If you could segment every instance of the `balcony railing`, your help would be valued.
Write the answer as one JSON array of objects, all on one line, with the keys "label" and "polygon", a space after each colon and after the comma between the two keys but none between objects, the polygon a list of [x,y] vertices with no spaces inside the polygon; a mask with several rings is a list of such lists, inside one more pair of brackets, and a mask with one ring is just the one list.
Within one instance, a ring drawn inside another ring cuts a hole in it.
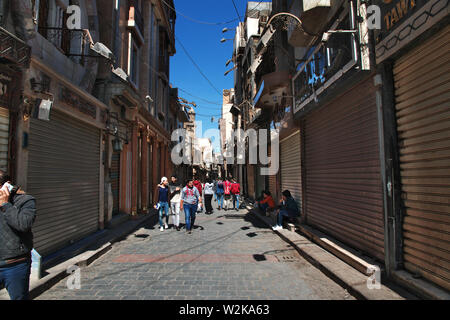
[{"label": "balcony railing", "polygon": [[84,64],[86,58],[90,57],[88,53],[89,44],[87,34],[82,30],[76,29],[72,30],[64,28],[48,27],[39,27],[38,30],[41,35],[42,35],[59,50],[65,55],[76,61],[77,63]]}]

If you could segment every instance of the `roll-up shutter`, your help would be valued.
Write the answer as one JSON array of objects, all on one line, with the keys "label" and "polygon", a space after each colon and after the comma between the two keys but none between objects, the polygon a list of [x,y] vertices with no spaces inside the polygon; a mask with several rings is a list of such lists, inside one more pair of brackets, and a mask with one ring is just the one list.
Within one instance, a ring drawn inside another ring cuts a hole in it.
[{"label": "roll-up shutter", "polygon": [[281,168],[281,191],[289,190],[299,206],[300,209],[301,205],[301,194],[302,190],[301,179],[301,160],[300,137],[300,131],[296,132],[285,139],[281,141],[280,170]]},{"label": "roll-up shutter", "polygon": [[[271,193],[275,200],[277,196],[277,191],[278,187],[277,182],[277,176],[275,173],[274,175],[270,175],[268,176],[268,180],[269,186],[268,184],[268,189]],[[268,151],[268,157],[270,158],[272,155],[272,148],[270,147]]]},{"label": "roll-up shutter", "polygon": [[373,84],[373,77],[368,78],[327,105],[308,116],[305,121],[305,191],[306,219],[307,223],[320,229],[349,245],[362,251],[371,256],[384,261],[384,227],[382,193],[375,93],[376,89]]},{"label": "roll-up shutter", "polygon": [[111,165],[111,171],[110,175],[111,181],[111,186],[113,197],[113,215],[117,214],[119,211],[119,199],[120,193],[119,195],[120,177],[120,151],[118,152],[113,152],[112,156]]},{"label": "roll-up shutter", "polygon": [[254,170],[255,172],[254,165],[249,165],[247,166],[248,184],[248,190],[249,196],[253,198],[253,197],[258,198],[256,197],[255,196],[255,188],[254,184],[255,180],[255,177]]},{"label": "roll-up shutter", "polygon": [[6,171],[7,171],[8,167],[8,152],[9,130],[9,110],[4,108],[0,108],[0,169]]},{"label": "roll-up shutter", "polygon": [[47,255],[97,230],[99,215],[99,192],[100,130],[96,128],[78,121],[53,109],[51,113],[50,122],[31,118],[28,150],[29,154],[28,179],[27,192],[35,197],[37,202],[37,216],[33,228],[35,249],[42,255]]},{"label": "roll-up shutter", "polygon": [[394,67],[397,126],[399,141],[400,164],[403,202],[404,207],[403,238],[404,265],[407,270],[419,274],[450,291],[450,94],[450,26],[446,28],[396,61]]}]

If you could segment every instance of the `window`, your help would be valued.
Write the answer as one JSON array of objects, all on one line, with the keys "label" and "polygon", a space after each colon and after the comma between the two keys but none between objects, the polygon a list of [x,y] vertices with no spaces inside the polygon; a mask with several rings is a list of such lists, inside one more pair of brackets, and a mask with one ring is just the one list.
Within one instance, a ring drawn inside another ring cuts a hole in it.
[{"label": "window", "polygon": [[139,72],[139,48],[130,31],[129,36],[129,47],[128,68],[128,74],[131,81],[136,87],[138,87],[139,77],[138,70]]},{"label": "window", "polygon": [[67,28],[66,23],[68,16],[66,9],[72,2],[67,0],[63,1],[52,1],[34,0],[32,2],[33,14],[34,20],[38,27],[38,32],[57,47],[62,50],[65,54],[69,54],[70,52],[71,33]]}]

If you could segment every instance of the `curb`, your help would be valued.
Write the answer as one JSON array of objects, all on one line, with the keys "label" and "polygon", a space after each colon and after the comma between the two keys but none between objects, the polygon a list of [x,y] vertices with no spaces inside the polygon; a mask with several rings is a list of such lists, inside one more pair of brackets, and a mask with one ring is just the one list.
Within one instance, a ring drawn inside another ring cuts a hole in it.
[{"label": "curb", "polygon": [[[368,276],[360,272],[340,259],[306,238],[297,233],[283,229],[278,231],[274,231],[279,237],[294,247],[299,254],[330,278],[346,290],[356,298],[362,300],[404,300],[406,299],[382,284],[379,289],[369,289],[367,285]],[[251,215],[255,217],[270,228],[272,225],[270,217],[261,216],[250,207],[246,207]]]},{"label": "curb", "polygon": [[[126,222],[130,225],[119,226],[117,230],[111,229],[110,232],[104,238],[111,236],[111,239],[98,249],[86,251],[57,265],[46,270],[49,274],[42,278],[36,281],[30,281],[29,295],[31,300],[37,297],[65,278],[70,275],[67,271],[70,266],[77,266],[81,268],[86,267],[109,251],[114,243],[120,241],[125,236],[142,227],[145,223],[157,214],[153,211],[145,215],[141,219],[135,220],[129,220]],[[9,296],[5,289],[0,291],[0,300],[9,300]],[[102,239],[98,239],[92,242],[89,246],[95,245],[94,244]]]}]

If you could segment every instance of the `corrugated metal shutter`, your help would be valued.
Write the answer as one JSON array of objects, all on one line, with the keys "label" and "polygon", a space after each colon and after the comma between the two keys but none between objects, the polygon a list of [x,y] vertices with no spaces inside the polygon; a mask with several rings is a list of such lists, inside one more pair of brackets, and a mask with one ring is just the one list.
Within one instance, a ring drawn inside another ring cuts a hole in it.
[{"label": "corrugated metal shutter", "polygon": [[113,215],[118,213],[119,211],[119,199],[120,193],[119,195],[120,183],[120,151],[118,152],[113,152],[112,156],[111,165],[111,171],[110,175],[111,181],[111,186],[113,197]]},{"label": "corrugated metal shutter", "polygon": [[417,273],[450,291],[450,41],[450,26],[446,28],[396,61],[394,71],[397,123],[400,151],[400,161],[402,192],[404,211],[403,235],[404,241],[404,265],[407,270]]},{"label": "corrugated metal shutter", "polygon": [[[275,200],[276,200],[277,194],[278,185],[277,184],[277,175],[269,175],[268,180],[269,180],[269,184],[268,188]],[[268,151],[268,157],[271,157],[272,153],[271,148],[271,146]]]},{"label": "corrugated metal shutter", "polygon": [[99,215],[99,192],[100,130],[96,128],[80,122],[62,113],[52,110],[49,122],[31,118],[29,141],[29,159],[27,192],[36,197],[38,213],[33,229],[36,250],[42,254],[46,255],[59,249],[71,242],[79,239],[97,230]]},{"label": "corrugated metal shutter", "polygon": [[322,230],[340,240],[372,256],[384,261],[384,230],[383,207],[377,122],[377,113],[374,87],[372,77],[368,78],[327,105],[308,116],[305,121],[305,198],[306,222]]},{"label": "corrugated metal shutter", "polygon": [[280,145],[281,145],[280,165],[281,173],[281,191],[289,190],[294,198],[297,202],[301,209],[301,194],[302,190],[301,177],[301,167],[300,130],[292,135],[281,141]]},{"label": "corrugated metal shutter", "polygon": [[254,198],[255,198],[255,188],[254,184],[255,180],[254,171],[254,165],[249,165],[247,166],[248,182],[248,189],[249,197]]},{"label": "corrugated metal shutter", "polygon": [[9,110],[4,108],[0,108],[0,169],[6,171],[7,171],[8,167],[8,152],[9,130]]}]

